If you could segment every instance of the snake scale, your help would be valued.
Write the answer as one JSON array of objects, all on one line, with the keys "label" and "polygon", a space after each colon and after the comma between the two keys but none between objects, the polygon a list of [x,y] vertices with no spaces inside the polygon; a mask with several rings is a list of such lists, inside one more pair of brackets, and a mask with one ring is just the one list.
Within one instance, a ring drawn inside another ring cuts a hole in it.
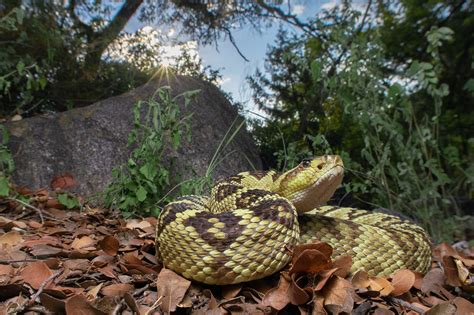
[{"label": "snake scale", "polygon": [[296,167],[284,173],[269,172],[245,172],[217,182],[211,190],[210,196],[183,196],[165,206],[158,219],[156,238],[157,256],[164,266],[180,274],[186,278],[209,284],[223,285],[244,282],[262,278],[278,271],[291,261],[291,252],[295,245],[320,240],[334,247],[333,258],[343,255],[351,255],[353,262],[351,272],[363,269],[372,275],[385,276],[404,268],[425,273],[431,264],[431,247],[429,237],[423,229],[410,221],[392,215],[344,207],[324,206],[341,183],[344,169],[341,158],[336,155],[305,159]]}]

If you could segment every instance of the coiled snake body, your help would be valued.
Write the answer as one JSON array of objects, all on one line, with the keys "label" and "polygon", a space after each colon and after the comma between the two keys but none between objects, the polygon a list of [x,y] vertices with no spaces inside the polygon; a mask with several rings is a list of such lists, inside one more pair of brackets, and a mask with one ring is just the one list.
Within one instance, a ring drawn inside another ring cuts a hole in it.
[{"label": "coiled snake body", "polygon": [[158,258],[165,266],[187,278],[209,284],[231,284],[259,279],[274,273],[283,268],[291,259],[292,248],[299,243],[306,243],[318,240],[329,243],[334,249],[333,256],[350,255],[353,261],[352,272],[363,269],[373,275],[388,275],[402,268],[406,268],[425,273],[431,264],[431,248],[429,238],[424,230],[411,222],[392,215],[349,208],[322,206],[330,198],[342,181],[343,164],[339,156],[324,156],[305,160],[295,168],[282,174],[271,171],[241,173],[219,182],[212,188],[211,196],[185,196],[167,205],[159,216],[157,227],[156,242]]}]

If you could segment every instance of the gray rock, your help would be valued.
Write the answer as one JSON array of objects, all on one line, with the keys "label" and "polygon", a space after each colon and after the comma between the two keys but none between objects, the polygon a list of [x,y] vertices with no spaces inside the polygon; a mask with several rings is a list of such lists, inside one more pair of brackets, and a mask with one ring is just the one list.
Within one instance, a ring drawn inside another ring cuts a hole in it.
[{"label": "gray rock", "polygon": [[[220,142],[235,119],[242,121],[236,110],[216,87],[209,83],[191,77],[177,76],[170,80],[152,81],[127,93],[101,101],[89,106],[51,115],[35,117],[5,124],[11,135],[8,145],[13,154],[16,168],[13,178],[14,183],[34,189],[48,187],[54,176],[67,172],[73,174],[77,183],[73,190],[82,195],[87,196],[100,192],[111,182],[111,169],[126,162],[131,152],[131,148],[127,146],[128,135],[132,128],[132,109],[137,100],[149,100],[159,86],[167,85],[171,86],[173,96],[187,91],[199,89],[200,92],[195,100],[191,102],[184,113],[184,105],[180,103],[183,114],[193,113],[190,121],[192,136],[190,144],[185,142],[177,152],[169,148],[167,157],[176,156],[178,161],[171,171],[175,174],[185,172],[184,179],[192,176],[189,171],[189,164],[200,175],[204,174]],[[214,174],[215,177],[227,176],[241,171],[253,169],[251,163],[257,169],[262,166],[255,145],[246,130],[242,128],[224,153],[230,153],[226,159],[219,164]]]}]

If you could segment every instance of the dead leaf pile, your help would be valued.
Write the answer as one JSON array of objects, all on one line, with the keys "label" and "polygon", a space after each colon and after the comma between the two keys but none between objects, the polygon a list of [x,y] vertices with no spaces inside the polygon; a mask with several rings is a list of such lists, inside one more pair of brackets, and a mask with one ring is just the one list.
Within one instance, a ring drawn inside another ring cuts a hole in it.
[{"label": "dead leaf pile", "polygon": [[[425,275],[408,270],[400,270],[388,278],[372,277],[362,270],[352,275],[348,272],[353,264],[349,256],[331,260],[332,248],[323,242],[298,246],[293,251],[293,260],[283,271],[267,278],[243,284],[226,286],[210,286],[192,282],[157,264],[155,256],[154,235],[155,218],[125,220],[109,210],[84,206],[81,211],[65,210],[58,201],[54,192],[43,190],[38,191],[18,190],[21,195],[16,199],[0,199],[0,314],[16,313],[93,314],[156,314],[166,313],[219,314],[345,314],[474,314],[473,293],[474,250],[465,242],[452,246],[442,243],[435,248],[432,269]],[[71,186],[74,182],[67,174],[54,180],[54,186],[58,189]]]}]

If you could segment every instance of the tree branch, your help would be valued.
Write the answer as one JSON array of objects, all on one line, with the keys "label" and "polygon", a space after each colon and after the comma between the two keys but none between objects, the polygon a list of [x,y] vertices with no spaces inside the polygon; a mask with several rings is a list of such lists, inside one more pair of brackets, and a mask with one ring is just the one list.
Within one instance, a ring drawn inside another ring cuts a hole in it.
[{"label": "tree branch", "polygon": [[283,20],[290,24],[291,24],[299,28],[304,32],[313,36],[317,36],[318,35],[316,31],[310,24],[302,22],[296,15],[289,13],[283,12],[280,8],[269,5],[263,0],[256,0],[257,4],[266,10],[270,13],[275,17]]},{"label": "tree branch", "polygon": [[231,32],[228,28],[225,27],[224,30],[228,36],[230,41],[240,56],[247,62],[249,62],[249,61],[241,51],[237,45]]},{"label": "tree branch", "polygon": [[93,34],[93,38],[89,45],[86,57],[86,67],[90,69],[96,68],[100,62],[100,58],[105,50],[109,45],[118,35],[143,2],[143,0],[127,0],[122,6],[110,23],[101,31]]}]

